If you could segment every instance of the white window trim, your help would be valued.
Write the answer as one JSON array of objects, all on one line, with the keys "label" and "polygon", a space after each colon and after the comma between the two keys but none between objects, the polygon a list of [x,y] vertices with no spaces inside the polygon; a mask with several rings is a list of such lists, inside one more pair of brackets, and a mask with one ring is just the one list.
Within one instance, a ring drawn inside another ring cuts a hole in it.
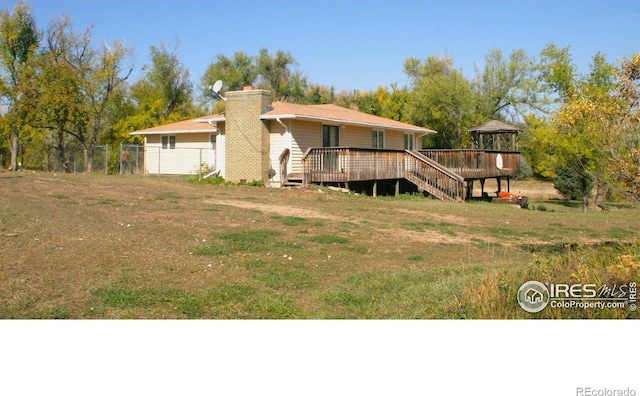
[{"label": "white window trim", "polygon": [[[411,133],[405,133],[404,136],[404,143],[405,149],[410,150],[415,150],[416,143],[415,140],[415,135]],[[406,147],[407,145],[407,136],[409,136],[410,146],[412,147]]]},{"label": "white window trim", "polygon": [[[160,145],[161,143],[161,149],[164,150],[175,150],[176,148],[177,139],[176,135],[162,135]],[[163,141],[166,137],[167,143],[166,148]],[[173,147],[171,147],[171,139],[173,136]]]}]

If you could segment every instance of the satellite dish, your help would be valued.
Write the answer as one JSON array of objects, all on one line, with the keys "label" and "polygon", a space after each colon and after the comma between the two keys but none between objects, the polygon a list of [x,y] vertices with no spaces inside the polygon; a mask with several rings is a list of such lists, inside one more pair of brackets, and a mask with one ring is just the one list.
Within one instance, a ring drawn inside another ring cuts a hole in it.
[{"label": "satellite dish", "polygon": [[222,88],[222,80],[217,80],[211,87],[211,91],[214,93],[219,95]]},{"label": "satellite dish", "polygon": [[223,84],[222,80],[218,80],[211,86],[209,86],[209,88],[213,95],[216,97],[226,101],[226,98],[225,98],[219,93],[222,88]]},{"label": "satellite dish", "polygon": [[502,155],[499,153],[496,158],[496,168],[500,170],[502,170],[504,166],[503,161]]}]

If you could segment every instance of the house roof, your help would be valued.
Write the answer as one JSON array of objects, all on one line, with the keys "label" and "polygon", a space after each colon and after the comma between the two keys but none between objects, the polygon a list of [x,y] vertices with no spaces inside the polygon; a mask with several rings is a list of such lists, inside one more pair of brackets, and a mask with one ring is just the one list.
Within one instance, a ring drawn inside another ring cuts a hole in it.
[{"label": "house roof", "polygon": [[497,120],[493,120],[471,129],[468,132],[488,133],[513,132],[522,132],[521,129],[506,123]]},{"label": "house roof", "polygon": [[347,124],[371,127],[377,127],[385,129],[392,129],[425,133],[436,133],[436,131],[397,121],[330,104],[314,105],[305,105],[283,102],[274,102],[268,111],[264,112],[260,118],[264,120],[269,119],[298,119],[314,121],[328,121],[343,124]]},{"label": "house roof", "polygon": [[[425,134],[436,133],[436,131],[389,119],[330,104],[316,105],[305,105],[283,102],[273,102],[259,118],[263,120],[280,119],[296,119],[320,122],[328,122],[385,129],[389,129],[421,133]],[[226,122],[225,114],[215,114],[194,119],[153,127],[132,132],[131,135],[157,135],[170,133],[175,134],[205,132],[216,132],[217,128],[209,123],[214,122]]]},{"label": "house roof", "polygon": [[131,135],[155,135],[171,133],[174,134],[206,132],[216,132],[217,128],[208,123],[209,120],[216,121],[215,114],[211,116],[201,117],[201,119],[192,119],[144,129],[132,132]]}]

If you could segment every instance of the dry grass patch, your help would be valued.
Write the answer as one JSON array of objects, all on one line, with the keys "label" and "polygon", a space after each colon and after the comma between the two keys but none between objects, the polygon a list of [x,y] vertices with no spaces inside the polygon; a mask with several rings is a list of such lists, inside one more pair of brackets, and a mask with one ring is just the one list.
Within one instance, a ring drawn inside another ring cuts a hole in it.
[{"label": "dry grass patch", "polygon": [[373,198],[315,187],[308,189],[272,189],[247,186],[191,184],[186,177],[158,177],[25,173],[3,174],[0,195],[0,318],[443,318],[482,315],[452,302],[466,294],[497,268],[513,268],[535,261],[533,254],[548,256],[556,254],[552,247],[566,244],[631,243],[638,240],[637,208],[615,207],[606,212],[582,214],[580,207],[548,202],[547,212],[527,210],[486,203],[450,204],[419,196]]}]

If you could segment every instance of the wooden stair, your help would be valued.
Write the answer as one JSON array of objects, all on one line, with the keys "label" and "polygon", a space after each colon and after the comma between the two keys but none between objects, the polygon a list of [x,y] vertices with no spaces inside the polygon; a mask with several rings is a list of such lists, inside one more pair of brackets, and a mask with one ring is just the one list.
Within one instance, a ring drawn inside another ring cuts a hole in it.
[{"label": "wooden stair", "polygon": [[464,200],[464,179],[452,171],[427,157],[415,151],[406,150],[408,166],[405,169],[405,179],[416,185],[420,189],[443,201],[455,201],[459,202]]},{"label": "wooden stair", "polygon": [[283,188],[284,187],[299,187],[304,185],[303,180],[303,173],[289,173],[287,175],[282,183]]}]

